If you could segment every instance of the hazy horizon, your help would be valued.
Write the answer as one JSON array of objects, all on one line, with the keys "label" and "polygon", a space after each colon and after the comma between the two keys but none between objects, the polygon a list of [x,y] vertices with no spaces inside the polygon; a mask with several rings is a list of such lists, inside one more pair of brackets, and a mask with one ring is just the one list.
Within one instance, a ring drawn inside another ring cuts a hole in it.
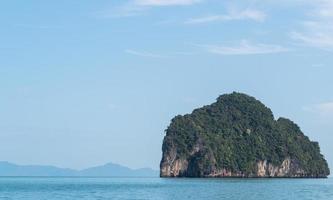
[{"label": "hazy horizon", "polygon": [[23,2],[7,1],[1,3],[0,12],[0,43],[0,160],[18,164],[52,165],[65,168],[81,169],[111,162],[134,168],[148,167],[158,170],[162,152],[161,148],[165,130],[174,116],[189,113],[196,108],[213,103],[218,96],[235,91],[248,94],[260,100],[273,111],[275,118],[286,117],[296,122],[311,140],[319,142],[321,149],[332,170],[333,164],[333,122],[332,66],[333,36],[333,4],[331,0],[262,2],[252,0],[225,2],[214,0],[182,0],[178,1],[144,0],[112,1],[108,0],[75,2],[59,1],[48,2],[32,0]]}]

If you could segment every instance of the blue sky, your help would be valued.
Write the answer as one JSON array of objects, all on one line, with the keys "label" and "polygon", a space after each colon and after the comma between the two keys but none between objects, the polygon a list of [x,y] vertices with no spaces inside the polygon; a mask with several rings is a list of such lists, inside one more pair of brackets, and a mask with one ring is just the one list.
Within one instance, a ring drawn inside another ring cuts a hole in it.
[{"label": "blue sky", "polygon": [[302,130],[313,140],[320,142],[321,150],[333,167],[333,123],[332,63],[333,39],[333,0],[257,1],[253,0],[235,1],[201,0],[140,0],[118,1],[112,0],[90,1],[44,1],[32,0],[28,1],[4,1],[0,3],[0,159],[21,164],[48,164],[63,167],[82,168],[112,161],[135,168],[142,167],[158,168],[161,155],[161,145],[165,129],[174,115],[187,113],[196,108],[214,102],[218,95],[235,91],[244,92],[256,97],[272,109],[276,118],[282,116],[290,118],[301,126]]}]

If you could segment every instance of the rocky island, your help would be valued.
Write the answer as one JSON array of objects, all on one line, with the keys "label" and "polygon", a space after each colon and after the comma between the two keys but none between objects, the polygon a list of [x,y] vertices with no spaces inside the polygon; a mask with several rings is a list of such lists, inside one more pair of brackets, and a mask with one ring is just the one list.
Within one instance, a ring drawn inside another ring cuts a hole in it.
[{"label": "rocky island", "polygon": [[330,172],[326,161],[320,152],[319,143],[310,141],[308,137],[304,135],[298,125],[288,119],[284,118],[275,119],[271,110],[259,101],[252,97],[245,94],[233,92],[235,93],[220,96],[215,103],[195,110],[190,114],[174,117],[166,131],[166,135],[164,139],[162,148],[163,154],[160,166],[160,177],[252,177],[323,178],[328,176]]}]

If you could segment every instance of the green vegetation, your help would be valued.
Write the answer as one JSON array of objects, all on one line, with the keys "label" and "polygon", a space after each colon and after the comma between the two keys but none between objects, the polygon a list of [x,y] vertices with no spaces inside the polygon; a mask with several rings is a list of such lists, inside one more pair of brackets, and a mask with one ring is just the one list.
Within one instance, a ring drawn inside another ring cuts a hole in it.
[{"label": "green vegetation", "polygon": [[[307,136],[305,136],[297,125],[288,119],[282,118],[275,120],[271,110],[254,98],[239,92],[220,96],[214,104],[195,110],[190,114],[175,117],[166,131],[166,135],[163,145],[163,152],[176,148],[178,158],[186,159],[196,159],[202,169],[206,169],[210,167],[215,167],[219,169],[227,169],[233,172],[242,172],[246,174],[255,173],[257,161],[267,160],[268,162],[278,166],[287,158],[295,159],[306,175],[312,176],[329,175],[329,170],[326,161],[320,151],[319,146],[317,142],[311,142]],[[195,147],[200,148],[200,152],[194,152]]]}]

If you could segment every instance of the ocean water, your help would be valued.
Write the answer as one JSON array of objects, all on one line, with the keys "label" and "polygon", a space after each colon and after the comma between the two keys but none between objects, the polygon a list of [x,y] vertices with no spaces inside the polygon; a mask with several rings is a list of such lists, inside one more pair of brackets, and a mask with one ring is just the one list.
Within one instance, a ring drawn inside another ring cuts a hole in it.
[{"label": "ocean water", "polygon": [[78,199],[83,200],[107,200],[112,199],[129,200],[140,199],[163,200],[197,200],[201,199],[210,200],[219,200],[223,199],[232,200],[290,200],[333,200],[333,178],[325,179],[171,179],[149,178],[44,178],[12,177],[8,178],[4,177],[0,178],[0,199],[14,200],[37,200],[41,199],[46,200],[74,200]]}]

